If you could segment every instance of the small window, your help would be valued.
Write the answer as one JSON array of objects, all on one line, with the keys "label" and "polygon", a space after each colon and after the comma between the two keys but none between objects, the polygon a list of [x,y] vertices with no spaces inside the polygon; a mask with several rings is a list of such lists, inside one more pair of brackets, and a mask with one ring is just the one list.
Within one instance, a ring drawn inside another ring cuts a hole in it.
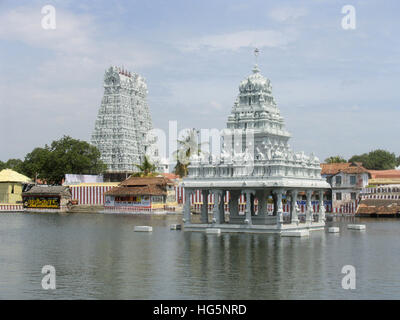
[{"label": "small window", "polygon": [[341,185],[341,178],[343,177],[339,176],[336,176],[335,179],[336,185]]},{"label": "small window", "polygon": [[11,188],[11,194],[14,194],[14,185],[12,185]]},{"label": "small window", "polygon": [[342,194],[340,193],[336,193],[336,200],[342,200]]},{"label": "small window", "polygon": [[354,193],[351,193],[351,200],[356,200],[356,195],[357,197],[356,193],[352,192]]},{"label": "small window", "polygon": [[350,183],[351,185],[355,185],[356,183],[356,176],[350,176]]}]

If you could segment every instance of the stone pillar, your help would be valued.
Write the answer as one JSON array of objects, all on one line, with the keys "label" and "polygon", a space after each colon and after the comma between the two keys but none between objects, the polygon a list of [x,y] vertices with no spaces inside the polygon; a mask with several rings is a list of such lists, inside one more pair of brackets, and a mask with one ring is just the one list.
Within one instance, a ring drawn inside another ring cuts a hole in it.
[{"label": "stone pillar", "polygon": [[291,223],[299,224],[298,211],[297,201],[298,195],[298,191],[299,190],[295,189],[291,191]]},{"label": "stone pillar", "polygon": [[325,208],[323,199],[324,195],[324,191],[322,190],[320,190],[319,193],[319,222],[325,222]]},{"label": "stone pillar", "polygon": [[[280,226],[283,224],[283,213],[282,198],[284,191],[283,189],[276,189],[272,192],[275,194],[276,198],[276,211],[277,221],[277,225]],[[274,209],[275,212],[275,207]],[[275,206],[275,204],[273,205]]]},{"label": "stone pillar", "polygon": [[273,203],[274,207],[273,208],[273,216],[276,216],[277,215],[278,207],[278,202],[277,197],[274,191],[272,193]]},{"label": "stone pillar", "polygon": [[186,187],[184,191],[185,193],[185,200],[183,216],[183,222],[186,223],[190,223],[191,221],[191,195],[192,195],[194,191],[190,189],[186,189]]},{"label": "stone pillar", "polygon": [[251,196],[251,216],[255,216],[255,193],[252,193]]},{"label": "stone pillar", "polygon": [[258,217],[263,217],[267,216],[267,191],[265,190],[257,190],[256,193],[256,197],[258,200]]},{"label": "stone pillar", "polygon": [[[222,223],[224,220],[225,219],[221,219],[221,210],[220,200],[223,204],[223,192],[224,191],[215,189],[210,192],[214,195],[213,220],[213,223],[218,224]],[[224,213],[222,209],[222,211],[222,216]]]},{"label": "stone pillar", "polygon": [[219,206],[220,219],[220,223],[225,223],[225,203],[224,198],[226,194],[226,192],[225,190],[221,190]]},{"label": "stone pillar", "polygon": [[230,215],[230,221],[232,221],[239,217],[239,208],[238,201],[240,196],[240,192],[235,190],[236,191],[230,191],[229,209]]},{"label": "stone pillar", "polygon": [[313,220],[313,212],[312,201],[312,197],[313,191],[311,190],[307,190],[306,193],[307,200],[306,201],[306,223],[310,223],[311,224]]},{"label": "stone pillar", "polygon": [[254,190],[245,190],[244,192],[246,200],[245,220],[245,223],[252,225],[252,215],[254,215],[254,213],[252,211],[254,210],[254,206],[252,204],[252,195],[256,194]]},{"label": "stone pillar", "polygon": [[208,198],[209,190],[202,190],[203,202],[201,209],[201,223],[206,224],[208,224],[209,223],[208,218]]}]

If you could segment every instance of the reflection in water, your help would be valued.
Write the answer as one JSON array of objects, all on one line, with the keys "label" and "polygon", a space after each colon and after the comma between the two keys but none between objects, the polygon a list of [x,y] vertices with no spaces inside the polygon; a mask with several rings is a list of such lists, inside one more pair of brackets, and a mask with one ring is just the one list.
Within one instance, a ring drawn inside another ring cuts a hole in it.
[{"label": "reflection in water", "polygon": [[[392,219],[372,219],[356,220],[367,224],[367,230],[363,232],[346,229],[347,220],[329,222],[341,228],[340,234],[330,234],[325,231],[314,231],[309,238],[282,238],[278,235],[237,233],[217,235],[209,235],[202,232],[169,231],[169,224],[180,223],[174,216],[143,216],[84,214],[63,216],[55,214],[0,214],[0,298],[7,299],[171,299],[368,299],[378,298],[400,299],[400,276],[398,272],[399,256],[399,221]],[[41,267],[47,263],[56,267],[57,289],[53,291],[41,290]],[[357,274],[357,290],[345,290],[341,288],[341,268],[347,264],[355,266]],[[133,233],[134,225],[152,225],[154,231],[150,233]]]}]

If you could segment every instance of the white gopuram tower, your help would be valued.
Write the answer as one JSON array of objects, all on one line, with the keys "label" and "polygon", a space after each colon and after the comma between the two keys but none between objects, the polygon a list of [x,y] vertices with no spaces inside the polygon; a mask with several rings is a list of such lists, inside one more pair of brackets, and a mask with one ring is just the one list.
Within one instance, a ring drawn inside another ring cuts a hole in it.
[{"label": "white gopuram tower", "polygon": [[156,139],[148,133],[152,128],[152,123],[147,100],[147,86],[144,78],[138,74],[129,72],[118,67],[113,66],[107,69],[104,76],[104,94],[95,124],[94,130],[92,134],[91,143],[98,148],[101,154],[101,160],[108,166],[108,173],[132,173],[138,169],[134,164],[140,164],[146,153],[153,161],[157,159],[157,148],[155,147]]},{"label": "white gopuram tower", "polygon": [[[187,176],[183,182],[185,189],[185,201],[184,214],[185,230],[199,231],[209,228],[214,228],[229,232],[264,232],[281,233],[287,231],[299,232],[301,236],[309,231],[323,228],[325,224],[324,194],[329,190],[330,186],[321,176],[320,160],[312,154],[308,157],[304,152],[294,153],[288,144],[290,133],[285,129],[284,120],[273,98],[270,80],[262,76],[256,63],[251,74],[239,84],[239,93],[227,122],[227,128],[222,131],[223,150],[220,155],[205,156],[194,154],[191,158]],[[203,201],[200,224],[191,223],[191,195],[201,191]],[[306,199],[306,210],[302,216],[296,202],[303,197]],[[211,193],[214,202],[211,221],[208,215],[208,197]],[[244,196],[246,209],[240,213],[238,200]],[[283,200],[290,204],[289,215],[284,217]],[[267,199],[273,199],[273,211],[267,212]],[[312,205],[312,201],[319,201],[317,206]],[[255,205],[257,198],[257,210]]]}]

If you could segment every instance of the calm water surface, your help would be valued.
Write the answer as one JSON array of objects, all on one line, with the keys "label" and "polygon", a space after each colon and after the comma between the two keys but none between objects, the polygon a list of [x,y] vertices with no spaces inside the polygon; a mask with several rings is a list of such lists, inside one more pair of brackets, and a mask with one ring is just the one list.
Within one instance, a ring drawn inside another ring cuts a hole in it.
[{"label": "calm water surface", "polygon": [[[309,238],[282,238],[278,235],[252,234],[223,234],[219,236],[195,232],[171,231],[169,225],[176,222],[176,217],[145,217],[122,215],[82,214],[61,215],[55,214],[32,214],[0,213],[0,299],[336,299],[400,299],[400,219],[356,219],[358,223],[366,223],[367,231],[346,230],[346,226],[351,220],[334,221],[327,224],[341,227],[341,234],[330,234],[325,231],[314,231]],[[57,289],[46,291],[41,288],[41,270],[44,265],[53,265],[56,269]],[[340,272],[344,265],[353,265],[356,269],[356,290],[343,290],[340,284],[344,275]],[[134,225],[153,225],[153,233],[133,233]]]}]

